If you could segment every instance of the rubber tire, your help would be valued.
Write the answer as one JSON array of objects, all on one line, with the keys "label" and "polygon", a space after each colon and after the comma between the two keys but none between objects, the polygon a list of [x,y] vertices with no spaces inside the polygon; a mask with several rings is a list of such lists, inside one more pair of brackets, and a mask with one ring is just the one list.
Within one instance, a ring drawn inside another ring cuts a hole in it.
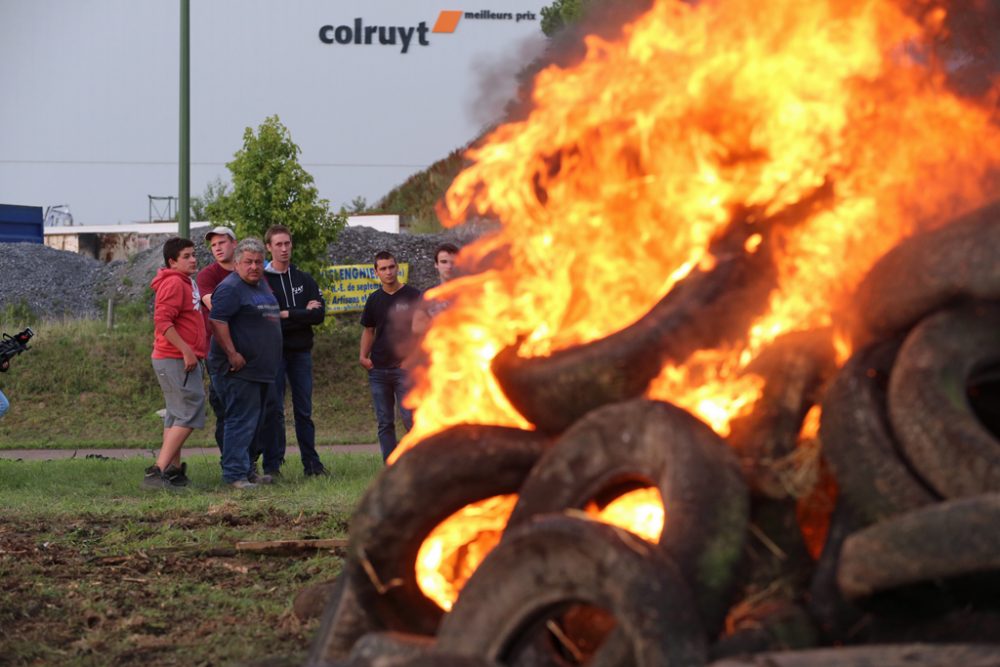
[{"label": "rubber tire", "polygon": [[926,582],[940,582],[965,576],[1000,572],[1000,492],[943,502],[892,518],[853,534],[844,542],[837,573],[838,584],[845,597],[853,601],[862,600],[880,593]]},{"label": "rubber tire", "polygon": [[1000,491],[1000,441],[978,420],[969,401],[966,388],[972,375],[979,369],[1000,360],[1000,304],[979,303],[940,312],[922,321],[907,337],[892,372],[888,400],[890,417],[901,446],[914,466],[939,494],[947,499]]},{"label": "rubber tire", "polygon": [[378,617],[389,630],[419,634],[433,634],[443,613],[439,606],[422,594],[415,576],[416,555],[426,536],[443,520],[468,504],[498,495],[515,493],[550,442],[538,433],[497,426],[461,425],[432,436],[406,452],[379,476],[362,499],[351,521],[348,558],[359,563],[366,557],[381,583],[399,582],[379,595],[373,582],[367,579],[363,585],[372,592]]},{"label": "rubber tire", "polygon": [[658,488],[666,509],[666,520],[659,544],[675,559],[693,591],[707,630],[711,633],[719,627],[727,609],[730,590],[746,537],[749,508],[749,495],[733,451],[708,426],[680,408],[663,402],[640,399],[595,409],[566,432],[539,461],[520,490],[519,499],[508,525],[512,527],[524,524],[538,515],[580,508],[602,490],[626,481],[650,482]]},{"label": "rubber tire", "polygon": [[898,644],[814,649],[810,650],[766,653],[740,658],[729,658],[713,663],[708,667],[960,667],[996,667],[1000,658],[1000,646],[985,644],[947,644],[943,645],[921,644]]},{"label": "rubber tire", "polygon": [[902,456],[886,414],[886,386],[899,344],[895,342],[883,342],[857,352],[851,357],[838,374],[824,396],[820,430],[823,455],[833,473],[839,489],[839,502],[848,505],[851,513],[861,526],[869,525],[882,519],[932,503],[938,498],[913,471]]},{"label": "rubber tire", "polygon": [[[635,667],[702,667],[706,659],[704,633],[689,590],[675,565],[653,546],[621,529],[578,517],[550,515],[512,529],[473,574],[451,612],[443,619],[438,636],[439,650],[504,662],[506,651],[531,624],[544,617],[545,611],[568,602],[584,602],[606,610],[616,618],[616,633],[628,643]],[[593,667],[604,667],[600,649],[589,664]]]},{"label": "rubber tire", "polygon": [[589,411],[608,404],[641,396],[667,361],[682,361],[694,352],[739,337],[758,313],[747,304],[766,305],[768,294],[774,286],[774,272],[769,253],[763,251],[750,255],[739,252],[726,254],[710,272],[696,271],[680,282],[639,320],[623,329],[596,341],[557,351],[545,357],[525,358],[518,356],[516,346],[503,349],[492,362],[493,373],[512,405],[540,430],[552,434],[561,433]]},{"label": "rubber tire", "polygon": [[1000,211],[1000,201],[972,212],[940,228],[905,239],[876,262],[859,286],[854,299],[857,320],[853,326],[853,340],[857,348],[904,333],[928,314],[957,301],[973,299],[1000,299]]},{"label": "rubber tire", "polygon": [[374,613],[374,596],[370,586],[365,585],[364,574],[356,562],[348,560],[336,580],[312,643],[305,667],[325,667],[347,658],[358,639],[368,633],[383,629],[383,625]]}]

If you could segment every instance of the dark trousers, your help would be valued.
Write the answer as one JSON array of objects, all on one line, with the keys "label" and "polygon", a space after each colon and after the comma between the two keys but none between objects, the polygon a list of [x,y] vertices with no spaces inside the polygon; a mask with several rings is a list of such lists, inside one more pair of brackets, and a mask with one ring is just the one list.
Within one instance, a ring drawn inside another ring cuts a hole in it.
[{"label": "dark trousers", "polygon": [[399,367],[389,369],[372,369],[368,371],[371,392],[378,425],[378,438],[383,460],[387,459],[396,446],[397,442],[395,426],[395,408],[398,407],[404,426],[408,432],[412,427],[412,414],[410,410],[403,407],[402,402],[408,387],[408,381],[405,371]]},{"label": "dark trousers", "polygon": [[[303,351],[285,351],[275,386],[277,415],[276,421],[278,460],[283,462],[286,446],[285,411],[284,412],[286,382],[291,391],[296,439],[300,450],[301,459],[305,472],[319,471],[323,468],[315,444],[315,427],[311,416],[312,411],[313,372],[311,350]],[[267,452],[265,452],[265,470],[274,470],[267,466]]]},{"label": "dark trousers", "polygon": [[252,469],[252,462],[255,458],[254,445],[262,425],[269,393],[273,391],[273,383],[253,382],[223,374],[212,376],[212,380],[218,393],[224,402],[225,412],[225,430],[222,457],[222,472],[224,480],[228,483],[242,479],[247,479]]}]

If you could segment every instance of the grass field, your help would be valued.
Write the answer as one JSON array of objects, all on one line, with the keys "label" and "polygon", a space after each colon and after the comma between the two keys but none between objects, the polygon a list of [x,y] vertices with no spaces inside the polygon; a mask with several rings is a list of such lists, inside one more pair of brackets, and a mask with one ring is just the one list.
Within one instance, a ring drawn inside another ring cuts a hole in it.
[{"label": "grass field", "polygon": [[364,490],[383,466],[378,455],[326,455],[324,463],[335,472],[333,478],[305,478],[293,470],[279,484],[240,493],[219,486],[217,457],[188,457],[192,486],[182,493],[139,490],[145,459],[118,460],[0,461],[0,664],[123,665],[225,665],[273,656],[287,658],[287,664],[302,664],[318,621],[302,623],[290,611],[295,594],[305,586],[329,580],[341,569],[343,550],[284,556],[243,555],[231,550],[237,541],[345,537],[349,517]]},{"label": "grass field", "polygon": [[[163,399],[150,364],[153,323],[141,304],[132,304],[120,310],[115,328],[109,332],[103,321],[81,320],[36,323],[17,321],[9,316],[0,320],[0,329],[11,334],[30,324],[35,332],[31,350],[14,359],[10,371],[0,375],[0,386],[11,402],[10,412],[0,421],[0,448],[158,447],[162,434],[162,422],[155,413],[163,407]],[[317,334],[314,351],[314,415],[318,444],[371,443],[376,441],[375,421],[365,373],[356,360],[361,329],[355,314],[332,317]],[[210,413],[207,428],[194,432],[187,442],[188,446],[213,446],[214,417]],[[290,408],[287,412],[290,443],[294,441]]]}]

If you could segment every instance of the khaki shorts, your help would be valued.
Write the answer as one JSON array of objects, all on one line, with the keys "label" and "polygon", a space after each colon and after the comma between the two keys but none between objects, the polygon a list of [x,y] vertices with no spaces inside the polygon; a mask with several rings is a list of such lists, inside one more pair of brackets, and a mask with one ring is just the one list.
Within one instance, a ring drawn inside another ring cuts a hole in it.
[{"label": "khaki shorts", "polygon": [[184,363],[182,359],[160,359],[152,358],[152,364],[165,398],[166,410],[164,421],[164,428],[174,427],[203,428],[205,421],[205,404],[206,400],[202,376],[202,368],[200,363],[189,373],[184,372]]}]

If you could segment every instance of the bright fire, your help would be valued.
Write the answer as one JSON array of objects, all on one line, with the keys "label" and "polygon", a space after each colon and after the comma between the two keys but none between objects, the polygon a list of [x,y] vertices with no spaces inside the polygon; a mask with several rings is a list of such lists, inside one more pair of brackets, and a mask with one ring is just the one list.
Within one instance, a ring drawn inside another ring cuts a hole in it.
[{"label": "bright fire", "polygon": [[693,267],[710,268],[709,242],[725,229],[736,206],[755,207],[768,217],[780,213],[826,185],[832,193],[824,206],[795,225],[751,236],[742,251],[758,253],[763,238],[774,255],[778,285],[743,338],[663,369],[647,394],[685,406],[725,435],[730,419],[751,407],[761,384],[742,370],[781,334],[840,324],[834,317],[872,263],[916,227],[986,203],[990,173],[1000,164],[1000,131],[994,124],[994,101],[959,97],[948,88],[945,70],[929,47],[941,34],[947,7],[921,1],[922,18],[892,0],[707,0],[696,3],[662,0],[624,29],[618,42],[588,37],[586,57],[570,68],[548,67],[534,80],[533,109],[526,119],[500,126],[467,154],[472,163],[454,182],[446,197],[446,225],[457,224],[469,216],[486,215],[501,221],[500,232],[463,249],[460,263],[479,266],[493,253],[506,259],[435,290],[453,306],[437,317],[422,344],[429,363],[418,374],[408,402],[416,408],[415,425],[394,456],[428,435],[461,422],[532,427],[508,402],[489,367],[498,351],[515,344],[523,357],[539,356],[607,336],[638,320]]},{"label": "bright fire", "polygon": [[[415,563],[416,578],[423,593],[446,611],[450,610],[467,580],[500,539],[517,499],[515,494],[492,497],[466,506],[440,523],[425,539],[418,551]],[[628,530],[650,542],[658,542],[664,526],[665,512],[659,491],[654,487],[645,487],[628,492],[614,499],[602,508],[591,502],[584,510],[596,519]]]},{"label": "bright fire", "polygon": [[650,542],[658,542],[665,524],[665,511],[661,496],[656,487],[645,487],[628,492],[616,498],[601,509],[594,503],[587,504],[586,511],[602,522],[623,528]]},{"label": "bright fire", "polygon": [[501,495],[468,505],[443,521],[426,537],[419,550],[415,562],[416,578],[423,593],[445,610],[450,610],[467,580],[500,539],[517,499],[517,495]]}]

